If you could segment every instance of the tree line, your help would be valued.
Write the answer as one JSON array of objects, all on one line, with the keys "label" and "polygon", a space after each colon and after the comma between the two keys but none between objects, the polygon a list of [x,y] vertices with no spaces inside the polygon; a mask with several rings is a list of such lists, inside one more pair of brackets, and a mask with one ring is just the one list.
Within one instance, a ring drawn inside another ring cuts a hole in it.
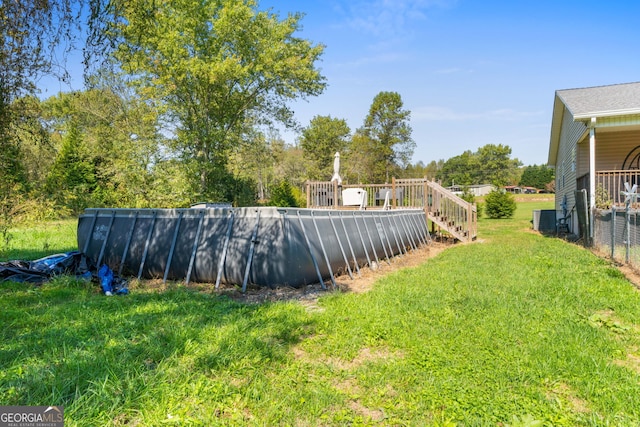
[{"label": "tree line", "polygon": [[[15,194],[39,200],[43,204],[77,214],[87,206],[144,207],[154,206],[175,207],[187,206],[199,200],[247,205],[266,201],[274,189],[286,181],[293,188],[302,190],[307,180],[329,181],[333,172],[334,153],[340,151],[344,158],[342,174],[347,182],[383,182],[391,176],[403,175],[412,151],[413,140],[390,139],[385,135],[372,135],[369,127],[363,126],[352,135],[345,121],[327,116],[316,116],[301,131],[299,142],[294,145],[286,144],[275,130],[245,129],[242,136],[223,153],[216,153],[219,170],[206,170],[209,164],[199,165],[196,157],[179,137],[168,133],[161,125],[162,118],[154,108],[138,97],[115,92],[113,86],[80,91],[64,92],[44,100],[31,96],[16,100],[13,106],[27,112],[15,126],[12,146],[16,149],[11,162],[12,172],[2,176],[3,180],[16,186]],[[377,102],[401,101],[398,93],[383,92],[376,96],[372,109],[375,115]],[[396,155],[396,146],[404,144],[408,151]],[[360,150],[367,150],[368,156],[362,156]],[[378,115],[377,120],[388,120]]]},{"label": "tree line", "polygon": [[[376,94],[361,127],[351,130],[344,119],[316,115],[305,127],[296,122],[290,102],[317,96],[325,90],[326,80],[317,66],[325,46],[300,37],[302,14],[279,16],[268,10],[260,10],[256,0],[205,0],[197,2],[157,2],[146,0],[26,0],[0,3],[0,155],[0,232],[17,218],[46,218],[81,212],[85,207],[183,207],[199,201],[226,202],[241,206],[260,204],[302,204],[305,180],[330,180],[335,152],[340,152],[343,159],[341,173],[346,183],[388,182],[391,177],[426,177],[465,185],[476,181],[509,182],[518,179],[519,161],[511,159],[509,146],[491,145],[446,161],[410,163],[415,147],[410,124],[410,111],[405,108],[400,94],[390,91]],[[66,79],[65,67],[54,59],[80,47],[85,55],[85,89],[39,99],[36,83],[41,76],[53,75]],[[286,144],[275,129],[283,126],[300,131],[296,144]]]},{"label": "tree line", "polygon": [[535,188],[541,190],[554,191],[554,184],[555,174],[554,169],[545,165],[535,165],[523,167],[522,162],[516,158],[512,158],[512,149],[507,145],[497,144],[488,144],[481,147],[475,152],[468,150],[439,164],[434,178],[446,186],[456,186],[463,187],[475,184],[491,184],[499,188],[508,185],[516,185]]}]

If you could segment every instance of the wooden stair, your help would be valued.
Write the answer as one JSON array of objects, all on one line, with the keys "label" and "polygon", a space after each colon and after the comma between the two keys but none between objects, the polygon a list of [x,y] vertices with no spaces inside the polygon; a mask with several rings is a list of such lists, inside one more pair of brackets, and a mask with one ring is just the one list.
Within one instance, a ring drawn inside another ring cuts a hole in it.
[{"label": "wooden stair", "polygon": [[468,242],[476,239],[477,229],[477,210],[475,205],[464,200],[438,184],[433,182],[427,182],[428,202],[425,208],[426,215],[428,220],[457,239],[463,242]]},{"label": "wooden stair", "polygon": [[465,230],[463,226],[456,225],[455,221],[449,219],[445,216],[440,216],[436,213],[427,212],[427,218],[437,226],[442,229],[443,229],[457,239],[464,242],[469,240],[468,239],[469,232]]}]

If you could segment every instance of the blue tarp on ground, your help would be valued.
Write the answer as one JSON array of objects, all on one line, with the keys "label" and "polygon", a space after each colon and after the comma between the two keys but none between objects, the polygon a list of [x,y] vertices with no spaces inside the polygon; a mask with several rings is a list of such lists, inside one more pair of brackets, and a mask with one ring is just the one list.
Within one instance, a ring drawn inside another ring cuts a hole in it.
[{"label": "blue tarp on ground", "polygon": [[82,254],[76,250],[68,253],[57,254],[31,261],[14,260],[0,263],[0,282],[7,281],[23,282],[36,284],[40,284],[55,276],[64,274],[71,275],[87,280],[94,280],[100,283],[103,292],[107,295],[128,293],[127,282],[114,274],[107,265],[103,265],[99,270]]},{"label": "blue tarp on ground", "polygon": [[82,255],[76,251],[66,253],[53,255],[32,261],[26,261],[16,260],[0,263],[0,281],[10,280],[19,282],[40,283],[47,281],[53,276],[63,274],[71,274],[82,275],[89,271],[86,261]]}]

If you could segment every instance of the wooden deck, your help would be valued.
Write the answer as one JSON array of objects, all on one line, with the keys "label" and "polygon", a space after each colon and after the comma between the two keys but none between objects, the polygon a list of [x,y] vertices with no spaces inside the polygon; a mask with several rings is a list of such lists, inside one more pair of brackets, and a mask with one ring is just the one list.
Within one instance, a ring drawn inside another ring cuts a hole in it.
[{"label": "wooden deck", "polygon": [[427,220],[435,227],[450,234],[457,239],[463,242],[473,241],[477,236],[477,210],[475,204],[467,202],[438,184],[426,179],[397,179],[393,178],[391,183],[381,184],[356,184],[338,186],[337,182],[307,182],[307,207],[317,209],[356,209],[360,210],[418,208],[424,209]]}]

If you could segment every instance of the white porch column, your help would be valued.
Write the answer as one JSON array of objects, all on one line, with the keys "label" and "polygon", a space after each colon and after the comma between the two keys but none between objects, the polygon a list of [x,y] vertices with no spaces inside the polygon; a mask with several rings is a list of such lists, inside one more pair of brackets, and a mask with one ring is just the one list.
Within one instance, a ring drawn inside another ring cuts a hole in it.
[{"label": "white porch column", "polygon": [[596,203],[596,172],[595,159],[596,137],[595,127],[596,123],[596,118],[592,116],[589,128],[589,205],[589,213],[590,235],[591,239],[593,236],[593,215]]}]

